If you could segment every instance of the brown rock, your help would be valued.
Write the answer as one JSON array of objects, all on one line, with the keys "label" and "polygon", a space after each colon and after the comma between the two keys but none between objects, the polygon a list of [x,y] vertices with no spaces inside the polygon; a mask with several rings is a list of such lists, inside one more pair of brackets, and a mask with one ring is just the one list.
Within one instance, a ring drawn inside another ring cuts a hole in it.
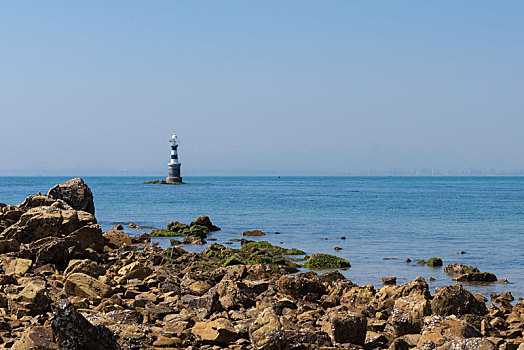
[{"label": "brown rock", "polygon": [[102,252],[104,245],[104,238],[102,234],[102,231],[100,226],[96,224],[92,224],[90,225],[86,225],[82,227],[68,235],[66,239],[72,240],[78,243],[79,247],[82,249],[86,249],[90,248],[97,252]]},{"label": "brown rock", "polygon": [[222,280],[216,287],[217,292],[219,296],[220,303],[224,309],[229,310],[238,309],[241,307],[248,308],[255,305],[254,296],[252,292],[247,286],[247,285],[241,282],[229,280]]},{"label": "brown rock", "polygon": [[108,350],[120,350],[121,348],[111,331],[103,325],[94,326],[79,313],[75,309],[71,303],[64,299],[57,302],[57,307],[51,320],[51,325],[55,339],[58,344],[60,349],[85,349]]},{"label": "brown rock", "polygon": [[347,312],[342,310],[338,310],[334,310],[328,311],[321,321],[322,327],[322,331],[326,332],[331,338],[334,343],[349,343],[363,346],[366,338],[367,324],[367,320],[365,316],[359,313]]},{"label": "brown rock", "polygon": [[383,275],[382,280],[383,284],[386,285],[396,285],[397,278],[395,277],[384,277]]},{"label": "brown rock", "polygon": [[13,345],[11,349],[14,350],[51,350],[58,349],[58,345],[52,340],[54,340],[52,332],[51,327],[33,326],[25,330],[20,337]]},{"label": "brown rock", "polygon": [[49,310],[51,301],[47,293],[46,284],[44,280],[40,279],[34,279],[29,281],[21,292],[15,295],[8,295],[8,306],[11,313],[20,317],[21,316],[29,315],[33,316],[42,314]]},{"label": "brown rock", "polygon": [[[448,344],[455,343],[455,344],[462,343],[462,345],[467,338],[473,338],[482,337],[479,331],[465,322],[458,319],[454,316],[441,317],[441,316],[434,315],[425,318],[422,334],[418,341],[417,348],[426,348],[431,349]],[[462,347],[457,347],[461,349],[475,349],[470,347],[466,348]],[[448,348],[442,349],[450,349],[454,347]]]},{"label": "brown rock", "polygon": [[209,232],[216,231],[222,230],[217,226],[213,225],[211,221],[208,216],[205,215],[201,215],[194,221],[189,225],[192,226],[202,226],[208,228]]},{"label": "brown rock", "polygon": [[7,267],[5,271],[5,274],[9,276],[22,276],[29,271],[33,263],[32,260],[19,258],[14,258],[8,262]]},{"label": "brown rock", "polygon": [[107,285],[92,277],[82,273],[73,273],[67,277],[64,286],[64,290],[67,295],[74,295],[82,297],[108,297],[112,295],[112,289]]},{"label": "brown rock", "polygon": [[136,261],[123,267],[118,271],[118,274],[125,277],[128,280],[134,279],[138,279],[142,280],[151,275],[153,271],[151,268],[140,262]]},{"label": "brown rock", "polygon": [[219,318],[212,321],[204,322],[198,322],[191,328],[191,332],[195,335],[199,337],[202,341],[221,344],[233,342],[237,339],[238,335],[235,329],[233,324],[230,320],[223,318]]},{"label": "brown rock", "polygon": [[243,236],[254,236],[252,237],[260,236],[264,236],[267,234],[257,229],[254,230],[250,230],[246,231],[243,232]]},{"label": "brown rock", "polygon": [[251,342],[254,348],[258,350],[275,350],[286,349],[288,342],[284,330],[277,313],[274,308],[268,307],[262,311],[256,320],[249,329],[249,334]]},{"label": "brown rock", "polygon": [[132,243],[131,237],[126,233],[122,231],[111,230],[104,233],[103,236],[109,243],[118,247],[121,247],[125,245],[131,245]]},{"label": "brown rock", "polygon": [[67,278],[70,275],[74,273],[82,273],[90,276],[96,278],[100,276],[105,274],[106,270],[103,266],[100,265],[95,262],[88,259],[74,259],[70,261],[68,266],[64,272],[64,276]]},{"label": "brown rock", "polygon": [[94,215],[95,213],[95,209],[93,195],[89,188],[81,178],[75,178],[63,183],[55,186],[49,190],[48,195],[50,198],[63,200],[73,208],[77,210],[85,211]]},{"label": "brown rock", "polygon": [[444,269],[444,273],[451,275],[460,275],[473,272],[479,272],[479,270],[475,267],[467,265],[459,264],[448,264]]},{"label": "brown rock", "polygon": [[395,299],[395,304],[387,325],[386,330],[392,333],[396,338],[407,334],[415,334],[420,333],[423,325],[424,317],[431,315],[431,306],[428,300],[426,300],[422,295],[412,295],[414,296],[402,297],[396,300]]},{"label": "brown rock", "polygon": [[313,294],[320,298],[320,296],[326,293],[326,288],[322,282],[317,274],[313,272],[309,272],[305,273],[301,273],[294,275],[282,275],[278,281],[278,286],[279,290],[283,293],[291,296],[294,298],[299,298],[304,296],[308,294]]},{"label": "brown rock", "polygon": [[486,315],[487,311],[485,304],[477,300],[470,292],[466,290],[460,285],[453,285],[440,288],[434,296],[431,305],[432,312],[437,315],[444,316],[453,315],[460,316],[466,314]]},{"label": "brown rock", "polygon": [[497,281],[497,277],[493,274],[488,272],[473,272],[471,273],[467,273],[453,278],[454,281],[463,282],[495,282]]},{"label": "brown rock", "polygon": [[0,254],[3,254],[11,252],[18,252],[20,249],[20,244],[14,239],[3,239],[1,240],[0,241]]}]

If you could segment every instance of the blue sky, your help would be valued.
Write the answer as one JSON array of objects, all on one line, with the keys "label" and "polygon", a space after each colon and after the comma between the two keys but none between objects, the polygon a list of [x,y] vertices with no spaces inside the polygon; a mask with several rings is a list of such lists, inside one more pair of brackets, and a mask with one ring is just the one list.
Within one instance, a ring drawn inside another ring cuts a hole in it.
[{"label": "blue sky", "polygon": [[183,173],[196,175],[264,174],[344,175],[363,170],[429,168],[457,169],[480,168],[523,168],[524,131],[524,2],[518,1],[213,1],[22,1],[0,3],[0,175],[17,174],[164,174],[169,158],[168,138],[174,129],[181,139],[180,154]]}]

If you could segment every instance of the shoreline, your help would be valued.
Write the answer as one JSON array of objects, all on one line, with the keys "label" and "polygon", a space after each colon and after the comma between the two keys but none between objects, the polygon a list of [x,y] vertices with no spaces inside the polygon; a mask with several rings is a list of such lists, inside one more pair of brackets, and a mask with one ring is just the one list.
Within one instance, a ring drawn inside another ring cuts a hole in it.
[{"label": "shoreline", "polygon": [[[1,280],[0,307],[5,310],[3,318],[9,330],[2,333],[0,348],[26,349],[38,346],[44,349],[55,349],[71,343],[80,348],[127,349],[220,349],[407,349],[412,348],[523,349],[524,302],[513,300],[511,293],[495,295],[488,308],[487,299],[456,284],[439,288],[433,293],[423,276],[406,283],[397,286],[391,278],[380,288],[369,285],[355,285],[335,268],[349,268],[350,262],[331,256],[312,254],[303,263],[288,258],[302,252],[264,242],[265,235],[260,230],[244,231],[239,250],[213,242],[211,233],[219,230],[206,215],[188,224],[172,222],[166,228],[131,237],[120,226],[104,232],[97,223],[91,190],[81,179],[73,179],[50,190],[48,194],[30,196],[20,205],[0,205],[2,231],[0,259],[4,270]],[[201,253],[187,252],[180,244],[164,249],[150,240],[153,235],[163,235],[173,239],[206,245]],[[454,266],[457,278],[481,278],[470,266]],[[298,272],[299,264],[318,268],[329,267],[329,272]],[[442,263],[434,259],[425,263],[435,266]],[[482,278],[494,278],[485,273]]]}]

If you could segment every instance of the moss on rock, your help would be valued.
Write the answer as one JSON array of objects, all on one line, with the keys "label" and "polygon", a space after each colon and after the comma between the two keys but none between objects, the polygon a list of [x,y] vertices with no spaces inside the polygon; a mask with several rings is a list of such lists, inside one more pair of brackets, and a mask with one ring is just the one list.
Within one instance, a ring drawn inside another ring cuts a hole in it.
[{"label": "moss on rock", "polygon": [[312,254],[308,259],[302,266],[307,268],[314,269],[319,269],[340,268],[348,268],[352,265],[345,259],[335,256],[327,254]]},{"label": "moss on rock", "polygon": [[442,259],[437,257],[433,257],[428,260],[427,265],[430,267],[440,267],[444,264],[443,263]]}]

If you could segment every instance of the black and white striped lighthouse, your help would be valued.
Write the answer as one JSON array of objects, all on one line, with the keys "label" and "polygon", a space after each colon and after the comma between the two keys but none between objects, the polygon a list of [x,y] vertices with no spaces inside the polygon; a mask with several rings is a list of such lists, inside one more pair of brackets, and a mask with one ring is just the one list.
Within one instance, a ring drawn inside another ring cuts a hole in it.
[{"label": "black and white striped lighthouse", "polygon": [[171,156],[170,161],[168,165],[169,169],[169,174],[165,181],[168,183],[182,183],[182,178],[180,174],[180,169],[181,165],[178,159],[178,155],[177,150],[179,143],[178,139],[175,133],[173,133],[172,138],[168,141],[171,147]]}]

